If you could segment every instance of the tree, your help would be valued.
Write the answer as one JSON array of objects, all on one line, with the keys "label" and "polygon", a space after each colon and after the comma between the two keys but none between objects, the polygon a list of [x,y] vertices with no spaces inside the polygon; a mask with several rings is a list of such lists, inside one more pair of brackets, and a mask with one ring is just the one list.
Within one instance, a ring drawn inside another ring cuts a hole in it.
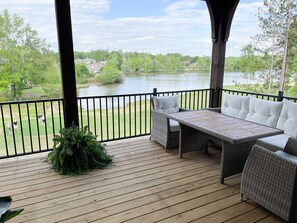
[{"label": "tree", "polygon": [[241,50],[242,54],[241,55],[240,66],[242,74],[242,77],[247,80],[247,83],[245,84],[249,84],[249,80],[255,79],[255,73],[261,69],[261,62],[257,56],[255,54],[256,51],[252,44],[246,44]]},{"label": "tree", "polygon": [[10,16],[8,10],[3,10],[0,15],[0,90],[9,93],[14,101],[21,93],[21,89],[29,85],[34,82],[35,84],[40,79],[43,71],[38,65],[42,56],[48,52],[48,47],[43,39],[39,38],[36,30],[32,29],[29,24],[24,24],[24,19],[15,14]]},{"label": "tree", "polygon": [[209,71],[211,66],[211,58],[208,56],[204,56],[202,57],[198,57],[196,63],[197,61],[197,67],[199,71]]},{"label": "tree", "polygon": [[121,75],[120,70],[118,69],[116,64],[112,62],[107,62],[107,64],[101,69],[100,74],[97,75],[97,79],[99,83],[104,84],[111,84],[120,83],[123,81]]},{"label": "tree", "polygon": [[291,87],[290,92],[290,96],[292,96],[296,97],[297,95],[297,16],[295,16],[289,34],[288,53],[288,59],[287,57],[288,63],[288,74],[292,77],[294,78],[294,85]]},{"label": "tree", "polygon": [[43,89],[45,91],[49,98],[54,97],[54,98],[61,97],[62,91],[60,68],[58,62],[58,57],[57,53],[50,51],[41,58],[40,60],[39,66],[42,65],[41,68],[43,68],[43,72],[39,71],[42,75],[41,74],[42,78],[38,83]]},{"label": "tree", "polygon": [[84,64],[75,64],[76,79],[77,83],[87,83],[88,79],[92,76],[91,75],[86,65]]},{"label": "tree", "polygon": [[289,38],[289,33],[293,20],[294,15],[296,15],[297,8],[295,0],[264,0],[264,7],[259,11],[258,16],[263,33],[257,37],[265,42],[270,41],[270,44],[266,45],[266,49],[263,50],[270,53],[267,54],[271,55],[270,66],[270,70],[269,74],[270,78],[269,89],[271,88],[272,82],[272,78],[276,63],[276,54],[281,55],[282,61],[278,69],[280,70],[280,79],[279,90],[284,90],[285,76],[287,69],[287,58]]},{"label": "tree", "polygon": [[295,74],[296,76],[297,72],[297,14],[293,19],[293,24],[292,22],[291,28],[289,32],[288,51],[288,58],[287,56],[288,64],[288,70],[289,74],[293,75]]}]

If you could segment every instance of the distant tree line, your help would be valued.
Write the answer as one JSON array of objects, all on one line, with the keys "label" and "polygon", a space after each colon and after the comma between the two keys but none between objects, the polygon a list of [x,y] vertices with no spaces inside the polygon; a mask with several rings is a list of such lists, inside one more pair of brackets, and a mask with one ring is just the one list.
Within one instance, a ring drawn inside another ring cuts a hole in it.
[{"label": "distant tree line", "polygon": [[186,71],[210,71],[211,58],[209,56],[195,57],[187,56],[177,53],[169,53],[165,55],[159,54],[155,55],[148,53],[131,52],[113,51],[109,52],[108,50],[95,50],[97,51],[85,52],[75,52],[75,59],[93,59],[97,61],[107,61],[107,64],[101,70],[96,79],[102,84],[117,83],[121,82],[124,75],[138,74],[149,73],[172,73]]}]

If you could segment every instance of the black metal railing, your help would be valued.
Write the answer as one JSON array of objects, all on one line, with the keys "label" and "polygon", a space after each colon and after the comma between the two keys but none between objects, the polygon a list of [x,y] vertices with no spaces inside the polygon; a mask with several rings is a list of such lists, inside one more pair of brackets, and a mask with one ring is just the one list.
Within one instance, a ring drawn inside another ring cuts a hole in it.
[{"label": "black metal railing", "polygon": [[234,95],[249,96],[253,96],[260,99],[272,101],[278,101],[278,95],[265,94],[252,92],[243,91],[233,90],[225,89],[221,89],[220,92],[219,102],[220,106],[222,104],[222,100],[224,97],[224,93],[232,94]]},{"label": "black metal railing", "polygon": [[[87,126],[89,130],[98,136],[98,140],[103,142],[140,136],[149,135],[151,127],[151,105],[150,100],[153,95],[161,96],[174,95],[180,95],[180,107],[195,110],[209,107],[210,101],[212,97],[212,89],[206,89],[178,91],[158,92],[156,88],[152,93],[129,94],[92,97],[78,97],[80,127]],[[43,100],[0,103],[0,158],[11,157],[51,150],[53,144],[51,139],[64,127],[63,106],[63,99],[50,99],[48,100]]]},{"label": "black metal railing", "polygon": [[51,140],[54,135],[58,133],[60,129],[64,127],[63,110],[63,106],[62,99],[51,99],[49,100],[28,101],[12,102],[8,102],[0,103],[0,115],[1,119],[0,128],[0,157],[8,157],[39,152],[48,150],[52,145]]},{"label": "black metal railing", "polygon": [[288,100],[293,102],[297,102],[297,98],[294,97],[284,96],[282,91],[280,91],[279,90],[278,95],[267,94],[251,92],[234,90],[226,89],[220,89],[219,99],[219,103],[221,106],[222,100],[224,97],[224,93],[232,94],[234,95],[249,96],[253,96],[260,99],[272,101],[279,101]]},{"label": "black metal railing", "polygon": [[178,91],[158,92],[155,88],[153,93],[130,94],[105,96],[89,97],[81,97],[78,99],[79,109],[79,118],[81,127],[88,126],[89,130],[98,136],[98,140],[102,142],[140,136],[149,135],[151,128],[151,97],[155,95],[160,96],[179,95],[180,103],[179,101],[180,107],[195,110],[209,107],[212,90],[208,89]]}]

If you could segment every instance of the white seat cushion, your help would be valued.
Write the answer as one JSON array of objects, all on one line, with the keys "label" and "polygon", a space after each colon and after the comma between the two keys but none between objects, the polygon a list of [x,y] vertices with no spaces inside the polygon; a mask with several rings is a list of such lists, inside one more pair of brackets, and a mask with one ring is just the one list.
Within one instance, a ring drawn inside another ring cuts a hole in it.
[{"label": "white seat cushion", "polygon": [[278,134],[280,135],[276,135],[262,138],[256,140],[256,144],[257,144],[269,150],[274,152],[279,150],[283,151],[287,143],[290,136],[286,134]]},{"label": "white seat cushion", "polygon": [[232,95],[228,94],[224,94],[224,99],[223,104],[221,109],[221,113],[226,115],[242,119],[245,119],[249,111],[249,109],[250,97],[246,96]]},{"label": "white seat cushion", "polygon": [[287,100],[284,100],[283,103],[283,107],[276,127],[283,130],[285,134],[295,137],[297,136],[297,103],[293,103]]},{"label": "white seat cushion", "polygon": [[276,151],[278,152],[274,152],[279,156],[285,158],[297,163],[297,156],[292,155],[288,153],[281,151]]},{"label": "white seat cushion", "polygon": [[180,127],[178,122],[174,120],[170,119],[169,118],[170,131],[172,132],[176,132],[180,131]]},{"label": "white seat cushion", "polygon": [[174,96],[169,96],[157,97],[153,97],[154,109],[154,110],[165,113],[170,113],[179,112],[179,99],[178,95]]},{"label": "white seat cushion", "polygon": [[283,103],[281,102],[276,102],[258,99],[254,97],[251,97],[250,100],[249,112],[247,115],[246,120],[265,125],[272,127],[276,127],[281,111]]}]

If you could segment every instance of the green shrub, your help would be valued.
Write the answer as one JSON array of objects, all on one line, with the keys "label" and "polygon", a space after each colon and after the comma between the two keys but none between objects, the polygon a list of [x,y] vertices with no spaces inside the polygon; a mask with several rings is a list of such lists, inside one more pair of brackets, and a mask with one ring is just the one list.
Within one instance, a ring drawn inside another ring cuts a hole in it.
[{"label": "green shrub", "polygon": [[56,135],[53,140],[54,142],[54,150],[49,153],[46,161],[51,163],[53,169],[61,174],[78,174],[85,173],[93,169],[101,169],[106,167],[111,164],[113,160],[112,156],[108,155],[105,149],[105,146],[99,142],[95,141],[97,137],[92,134],[93,133],[87,131],[87,126],[82,129],[78,127],[73,125],[68,129],[62,129],[60,132],[61,135]]},{"label": "green shrub", "polygon": [[97,75],[96,78],[99,83],[103,85],[108,84],[114,84],[123,82],[123,78],[121,77],[121,73],[120,71],[114,63],[110,62],[109,62],[101,69],[100,74]]}]

